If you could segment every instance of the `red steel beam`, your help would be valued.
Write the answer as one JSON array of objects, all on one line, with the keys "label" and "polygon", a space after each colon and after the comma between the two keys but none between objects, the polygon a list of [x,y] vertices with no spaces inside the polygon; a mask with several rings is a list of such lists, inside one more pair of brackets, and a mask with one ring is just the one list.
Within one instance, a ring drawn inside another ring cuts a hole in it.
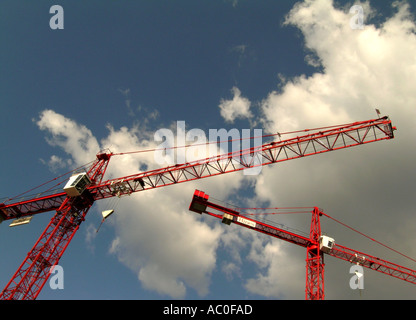
[{"label": "red steel beam", "polygon": [[[394,132],[395,128],[387,117],[363,121],[316,132],[277,142],[272,142],[255,147],[199,160],[148,171],[132,175],[106,181],[100,184],[93,185],[89,189],[95,200],[124,195],[145,190],[172,185],[180,183],[242,170],[255,167],[267,165],[309,156],[394,138]],[[12,219],[58,209],[66,197],[64,192],[52,194],[36,196],[31,199],[0,204],[0,217],[4,220]],[[106,154],[109,160],[112,154]]]}]

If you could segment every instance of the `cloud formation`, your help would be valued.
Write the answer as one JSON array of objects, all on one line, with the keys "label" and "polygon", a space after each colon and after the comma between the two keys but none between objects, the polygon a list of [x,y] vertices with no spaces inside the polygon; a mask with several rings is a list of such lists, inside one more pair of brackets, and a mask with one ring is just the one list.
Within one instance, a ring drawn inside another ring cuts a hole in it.
[{"label": "cloud formation", "polygon": [[[395,3],[398,12],[378,27],[367,23],[362,30],[352,29],[349,22],[354,17],[349,12],[335,8],[333,2],[328,0],[306,1],[297,3],[287,16],[284,24],[294,26],[302,32],[306,48],[320,64],[323,72],[317,72],[310,76],[300,75],[283,83],[281,93],[273,90],[263,102],[261,107],[268,122],[267,129],[272,132],[319,126],[328,123],[341,123],[354,121],[363,117],[367,118],[369,114],[374,115],[374,108],[379,107],[385,114],[400,110],[413,112],[414,98],[413,82],[416,64],[415,49],[416,51],[415,26],[406,2]],[[363,8],[365,15],[372,11],[367,2]]]},{"label": "cloud formation", "polygon": [[[380,24],[371,24],[367,18],[363,29],[352,29],[350,23],[352,16],[348,8],[337,8],[331,0],[307,0],[296,4],[286,17],[285,25],[292,25],[301,31],[306,51],[304,60],[318,68],[314,74],[282,80],[279,90],[271,92],[259,103],[262,122],[268,132],[275,133],[350,122],[375,117],[374,107],[391,116],[398,129],[396,140],[338,152],[264,168],[259,176],[250,181],[254,187],[253,200],[265,202],[273,206],[320,206],[328,213],[397,247],[416,257],[414,229],[413,200],[416,177],[414,166],[416,155],[413,148],[416,131],[414,124],[416,95],[414,88],[416,73],[416,27],[407,2],[393,2],[397,13]],[[230,278],[241,277],[243,265],[249,260],[257,266],[257,272],[244,279],[247,292],[269,298],[303,299],[305,260],[306,252],[235,229],[225,229],[220,225],[211,226],[186,210],[196,185],[187,183],[161,190],[145,192],[134,197],[122,199],[114,224],[116,234],[109,251],[118,257],[119,261],[135,272],[143,287],[174,298],[184,298],[189,287],[203,296],[207,294],[213,270],[218,265],[217,256],[221,246],[231,254],[221,264],[224,274]],[[110,146],[113,152],[155,147],[151,131],[124,127],[118,129],[108,126],[109,134],[99,142],[89,129],[51,110],[44,110],[37,123],[40,129],[49,132],[48,143],[61,148],[69,154],[74,165],[84,164],[93,159],[98,150]],[[337,264],[327,259],[326,291],[329,298],[351,298],[352,293],[348,286],[348,264]],[[232,100],[221,100],[219,107],[222,116],[226,122],[255,117],[250,100],[242,96],[241,91],[234,86]],[[219,198],[225,199],[231,194],[243,190],[245,178],[236,174],[200,181],[198,187]],[[109,177],[120,177],[154,165],[153,154],[144,154],[139,158],[129,156],[113,159],[108,170]],[[411,291],[396,280],[383,279],[380,283],[365,282],[372,290],[371,300],[386,292],[385,283],[388,283],[389,297],[407,299]],[[352,237],[337,227],[324,225],[337,242],[365,252],[371,248],[356,236]],[[376,15],[367,1],[362,4],[367,17]],[[247,245],[249,252],[245,257],[241,250]],[[346,277],[345,283],[338,282],[341,274]],[[288,276],[283,275],[285,270],[290,272]],[[288,223],[298,223],[295,218]]]},{"label": "cloud formation", "polygon": [[[36,122],[40,130],[46,131],[51,135],[47,137],[47,140],[50,145],[62,148],[66,153],[70,155],[78,165],[82,165],[91,161],[91,156],[97,153],[100,149],[97,139],[93,135],[91,131],[86,127],[77,123],[73,120],[69,119],[62,115],[50,109],[42,111],[37,122]],[[51,160],[56,162],[57,157],[52,157]]]},{"label": "cloud formation", "polygon": [[[109,249],[110,253],[116,255],[119,261],[136,273],[139,281],[144,288],[157,292],[161,295],[179,299],[185,297],[188,288],[193,288],[199,295],[204,296],[209,292],[210,276],[216,264],[216,250],[220,241],[221,227],[217,224],[213,227],[199,220],[198,216],[188,212],[189,203],[195,188],[195,184],[187,183],[161,190],[144,192],[133,197],[124,197],[117,205],[117,212],[112,219],[116,234]],[[62,115],[47,109],[41,113],[37,123],[39,128],[49,133],[48,142],[63,149],[75,167],[83,165],[93,159],[99,150],[111,147],[112,152],[126,151],[154,148],[158,145],[153,139],[153,132],[135,126],[131,128],[123,127],[118,130],[108,125],[109,135],[98,142],[89,129]],[[106,179],[121,177],[141,171],[141,168],[150,169],[155,166],[153,153],[143,153],[139,157],[132,155],[112,158],[106,173]],[[215,190],[226,196],[241,184],[242,176],[236,175],[230,178],[218,177],[214,180],[201,183],[205,190]],[[87,226],[86,241],[90,249],[93,250],[95,237],[92,226]],[[108,209],[106,199],[96,204],[99,210]]]},{"label": "cloud formation", "polygon": [[[266,167],[256,183],[256,195],[274,205],[316,205],[346,222],[414,256],[416,252],[411,245],[415,241],[414,232],[400,232],[400,224],[412,225],[416,222],[412,214],[410,190],[415,188],[414,162],[416,157],[413,147],[416,131],[414,127],[416,94],[414,87],[416,80],[416,27],[407,2],[394,2],[395,15],[378,24],[371,24],[368,17],[377,15],[367,2],[362,4],[366,19],[363,29],[352,29],[349,22],[353,17],[348,8],[337,8],[331,0],[306,1],[296,4],[286,17],[285,25],[295,26],[301,31],[304,39],[307,61],[312,58],[318,67],[315,73],[284,80],[280,85],[280,90],[272,91],[261,103],[261,111],[266,131],[271,133],[318,127],[322,125],[345,123],[377,117],[373,109],[380,108],[383,114],[390,115],[393,122],[398,128],[396,139],[388,143],[380,143],[305,160],[285,163],[280,168]],[[348,265],[341,265],[327,271],[326,287],[329,297],[341,298],[350,297],[352,291],[348,286]],[[372,252],[373,248],[358,237],[332,226],[329,230],[338,242],[354,249]],[[398,280],[385,279],[374,285],[371,298],[382,296],[384,281],[392,281],[390,298],[408,298],[408,288]],[[265,275],[270,282],[277,284],[281,278],[275,271],[274,263],[270,262]],[[253,281],[250,290],[261,292],[261,281]],[[341,272],[347,278],[343,286],[336,285]],[[391,258],[407,266],[410,262],[393,255]],[[304,265],[303,257],[298,257],[298,263]],[[287,292],[292,286],[287,283]],[[340,270],[335,277],[335,269]],[[396,219],[391,215],[394,210]]]},{"label": "cloud formation", "polygon": [[230,100],[226,100],[222,99],[219,106],[221,116],[223,117],[226,122],[232,123],[237,119],[243,119],[252,117],[250,110],[251,102],[246,98],[241,96],[241,91],[236,87],[232,87],[233,98]]}]

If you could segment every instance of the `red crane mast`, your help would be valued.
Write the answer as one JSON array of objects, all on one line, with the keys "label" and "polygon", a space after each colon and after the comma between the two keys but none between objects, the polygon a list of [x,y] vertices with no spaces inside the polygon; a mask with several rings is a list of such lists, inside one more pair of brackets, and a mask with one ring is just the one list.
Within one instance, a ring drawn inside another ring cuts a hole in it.
[{"label": "red crane mast", "polygon": [[382,259],[361,252],[335,243],[334,239],[321,234],[320,219],[321,215],[328,216],[315,206],[311,211],[312,215],[311,224],[309,237],[251,218],[241,215],[237,209],[232,208],[221,205],[213,201],[209,201],[209,195],[196,189],[189,207],[189,210],[200,214],[204,213],[217,218],[221,219],[224,224],[230,225],[231,223],[277,238],[303,247],[307,249],[306,265],[306,279],[305,300],[324,300],[324,254],[332,256],[367,268],[405,281],[416,285],[416,271]]},{"label": "red crane mast", "polygon": [[[102,181],[111,156],[120,155],[109,152],[100,152],[95,160],[86,173],[73,176],[63,190],[57,190],[48,191],[26,199],[11,199],[0,204],[0,221],[27,217],[44,212],[56,210],[56,213],[35,245],[0,295],[0,299],[35,299],[39,294],[49,275],[50,266],[56,265],[93,203],[97,200],[118,196],[127,195],[137,192],[242,170],[352,147],[394,138],[394,128],[388,116],[382,118],[317,129],[313,132],[285,140],[271,142],[239,151],[228,153],[191,162],[184,163],[114,179]],[[303,130],[308,133],[313,130]]]}]

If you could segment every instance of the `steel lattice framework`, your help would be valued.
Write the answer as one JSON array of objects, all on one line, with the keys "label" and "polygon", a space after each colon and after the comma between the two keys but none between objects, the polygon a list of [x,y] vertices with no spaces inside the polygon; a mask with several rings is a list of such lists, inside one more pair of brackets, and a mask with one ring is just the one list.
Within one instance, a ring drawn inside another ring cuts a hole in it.
[{"label": "steel lattice framework", "polygon": [[416,285],[416,271],[382,259],[336,244],[333,245],[331,249],[322,250],[320,241],[321,237],[320,217],[324,214],[321,209],[316,207],[311,210],[311,225],[309,238],[297,233],[292,232],[258,220],[245,216],[240,215],[239,211],[219,204],[214,201],[209,201],[209,196],[202,191],[196,190],[195,191],[188,210],[201,214],[203,213],[222,220],[222,222],[228,225],[232,223],[300,246],[306,248],[307,253],[306,262],[306,281],[305,296],[306,300],[324,300],[324,255],[326,254],[367,268],[405,281]]},{"label": "steel lattice framework", "polygon": [[[329,152],[394,138],[394,132],[395,128],[388,117],[375,119],[319,129],[315,132],[302,135],[290,139],[272,142],[235,152],[228,153],[191,162],[184,163],[114,179],[102,181],[110,158],[114,155],[110,152],[100,152],[88,171],[91,183],[80,197],[71,197],[61,190],[54,190],[32,196],[25,199],[19,199],[12,201],[6,201],[0,204],[0,220],[7,220],[30,216],[44,212],[56,210],[55,214],[48,226],[13,277],[0,295],[0,299],[35,299],[49,276],[49,268],[57,263],[94,202],[98,200],[118,196],[129,195],[133,193],[238,171]],[[311,249],[309,253],[311,265],[318,263],[318,269],[323,268],[323,261],[317,261],[315,252]]]},{"label": "steel lattice framework", "polygon": [[[21,265],[7,285],[1,294],[1,299],[15,300],[19,299],[24,300],[31,300],[36,299],[52,271],[52,267],[57,264],[83,221],[88,211],[94,203],[94,196],[89,190],[85,190],[79,197],[66,197],[40,237],[26,257]],[[101,153],[91,167],[88,173],[93,184],[100,183],[108,164],[109,157]]]},{"label": "steel lattice framework", "polygon": [[385,274],[394,277],[411,283],[416,284],[416,271],[382,259],[354,250],[348,248],[340,245],[336,244],[333,248],[329,255],[340,259],[361,265],[365,267]]}]

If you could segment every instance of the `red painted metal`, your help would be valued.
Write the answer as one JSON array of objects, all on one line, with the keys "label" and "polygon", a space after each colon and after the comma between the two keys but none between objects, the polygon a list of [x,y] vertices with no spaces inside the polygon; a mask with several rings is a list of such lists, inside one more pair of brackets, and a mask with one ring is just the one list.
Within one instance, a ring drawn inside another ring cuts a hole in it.
[{"label": "red painted metal", "polygon": [[[394,128],[387,116],[379,119],[358,122],[312,133],[281,141],[268,143],[263,145],[200,160],[166,167],[106,181],[93,185],[89,188],[95,200],[124,195],[145,190],[172,185],[180,183],[242,170],[258,166],[262,166],[352,147],[394,138]],[[0,204],[0,214],[4,220],[31,215],[58,209],[67,195],[60,190],[54,194],[49,191],[47,195],[38,195],[26,200]],[[112,155],[107,152],[108,161]]]},{"label": "red painted metal", "polygon": [[369,269],[403,280],[410,283],[416,284],[416,271],[382,259],[336,244],[328,252],[320,250],[320,240],[321,234],[320,221],[320,217],[323,213],[320,209],[315,207],[311,212],[312,218],[309,238],[297,233],[292,232],[254,219],[246,216],[242,217],[239,211],[219,204],[213,201],[209,201],[209,196],[202,191],[196,190],[190,203],[189,210],[200,214],[204,213],[224,221],[225,214],[227,214],[227,220],[234,224],[301,246],[307,248],[306,267],[306,281],[305,298],[308,300],[323,300],[325,296],[324,293],[324,254],[353,263],[358,264]]},{"label": "red painted metal", "polygon": [[314,208],[312,212],[312,218],[310,230],[310,242],[307,247],[306,268],[306,283],[305,296],[306,300],[324,300],[324,258],[323,253],[320,249],[319,240],[321,235],[320,220],[320,211],[318,208]]},{"label": "red painted metal", "polygon": [[[47,279],[49,268],[57,263],[77,230],[94,201],[115,196],[121,196],[141,191],[175,184],[242,170],[323,153],[394,138],[394,128],[387,116],[377,119],[353,123],[347,125],[332,127],[294,138],[265,144],[247,149],[191,162],[176,165],[102,182],[109,161],[113,154],[109,152],[98,153],[96,160],[87,172],[92,183],[82,195],[76,199],[68,196],[62,190],[56,191],[50,191],[10,203],[6,202],[0,204],[0,220],[14,219],[54,210],[58,210],[48,226],[13,277],[0,295],[0,299],[32,299],[36,298]],[[301,241],[299,237],[282,232],[279,236],[286,237],[286,241]],[[267,233],[268,226],[264,226],[263,232]],[[312,248],[309,256],[313,259]],[[272,232],[279,233],[276,229]]]},{"label": "red painted metal", "polygon": [[416,271],[382,259],[373,256],[365,253],[342,246],[338,244],[335,244],[331,251],[328,254],[334,257],[353,263],[355,263],[362,266],[385,274],[411,283],[416,284]]},{"label": "red painted metal", "polygon": [[[26,257],[21,265],[0,295],[0,299],[7,300],[35,300],[49,277],[52,266],[57,265],[64,252],[84,219],[88,211],[94,202],[94,196],[89,190],[85,190],[79,197],[66,197],[61,205],[42,234]],[[93,184],[100,182],[104,174],[107,167],[109,158],[102,154],[98,154],[96,160],[87,173]]]}]

